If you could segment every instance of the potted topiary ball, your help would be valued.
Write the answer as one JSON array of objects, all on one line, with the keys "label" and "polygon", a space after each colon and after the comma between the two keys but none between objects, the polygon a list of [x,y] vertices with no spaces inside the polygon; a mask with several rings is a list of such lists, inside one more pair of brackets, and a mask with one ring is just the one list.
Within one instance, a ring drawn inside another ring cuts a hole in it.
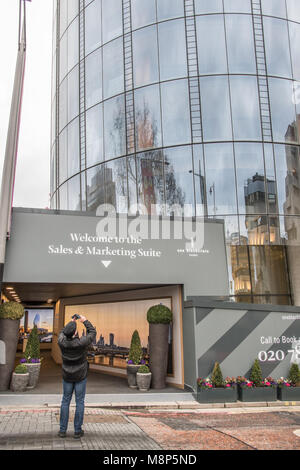
[{"label": "potted topiary ball", "polygon": [[24,316],[24,308],[20,303],[14,302],[6,302],[1,304],[0,305],[0,378],[0,391],[4,391],[9,389],[10,382],[14,366],[19,334],[20,319]]},{"label": "potted topiary ball", "polygon": [[137,388],[136,375],[139,368],[141,364],[143,352],[142,351],[141,343],[139,334],[137,330],[135,330],[132,335],[131,342],[128,359],[127,364],[127,375],[128,383],[129,387],[135,389]]},{"label": "potted topiary ball", "polygon": [[22,361],[26,366],[28,370],[29,374],[29,380],[27,388],[31,389],[35,388],[38,382],[39,378],[41,364],[40,351],[40,344],[37,327],[35,324],[33,330],[31,330],[26,347],[24,355],[26,357]]},{"label": "potted topiary ball", "polygon": [[136,375],[137,385],[140,391],[148,391],[150,387],[151,379],[152,374],[151,373],[149,368],[147,365],[144,365],[140,366]]},{"label": "potted topiary ball", "polygon": [[147,313],[147,319],[149,323],[149,346],[150,368],[152,375],[152,389],[162,389],[166,387],[166,380],[168,360],[168,350],[169,326],[172,321],[172,313],[170,309],[164,305],[160,304],[151,307]]},{"label": "potted topiary ball", "polygon": [[15,370],[12,374],[12,378],[10,387],[12,391],[17,392],[24,392],[26,389],[29,379],[29,374],[27,368],[24,364],[19,364],[15,369]]}]

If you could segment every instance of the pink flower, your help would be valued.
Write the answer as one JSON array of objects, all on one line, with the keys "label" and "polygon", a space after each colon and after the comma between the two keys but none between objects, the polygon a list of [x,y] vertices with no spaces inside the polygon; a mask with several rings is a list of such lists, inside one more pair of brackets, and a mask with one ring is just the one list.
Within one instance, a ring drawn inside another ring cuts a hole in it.
[{"label": "pink flower", "polygon": [[269,386],[271,385],[270,382],[266,382],[266,385]]},{"label": "pink flower", "polygon": [[227,387],[230,387],[230,384],[226,384]]},{"label": "pink flower", "polygon": [[247,386],[250,387],[252,386],[252,383],[248,383]]},{"label": "pink flower", "polygon": [[285,386],[290,387],[290,384],[288,383],[285,384],[287,385]]}]

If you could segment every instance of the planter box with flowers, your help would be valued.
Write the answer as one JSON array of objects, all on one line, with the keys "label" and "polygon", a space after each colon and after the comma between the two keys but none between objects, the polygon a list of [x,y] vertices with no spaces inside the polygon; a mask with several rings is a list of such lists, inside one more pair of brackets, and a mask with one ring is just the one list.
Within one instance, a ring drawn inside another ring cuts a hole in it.
[{"label": "planter box with flowers", "polygon": [[287,379],[282,378],[278,381],[277,396],[278,400],[285,401],[300,401],[300,372],[298,364],[292,364],[290,369],[289,374]]},{"label": "planter box with flowers", "polygon": [[211,378],[201,379],[203,378],[198,378],[197,383],[197,393],[195,397],[199,403],[231,403],[237,401],[237,390],[235,378],[231,378],[227,377],[224,381],[223,379],[219,364],[215,363],[214,369]]},{"label": "planter box with flowers", "polygon": [[243,402],[264,402],[277,401],[277,382],[270,377],[263,380],[260,366],[258,360],[255,360],[251,372],[249,381],[247,378],[241,376],[237,377],[238,389],[238,399]]}]

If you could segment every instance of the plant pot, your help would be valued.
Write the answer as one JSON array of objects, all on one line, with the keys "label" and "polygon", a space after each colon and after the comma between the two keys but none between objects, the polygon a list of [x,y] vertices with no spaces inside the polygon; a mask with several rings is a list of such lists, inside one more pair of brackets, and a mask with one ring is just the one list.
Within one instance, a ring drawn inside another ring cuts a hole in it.
[{"label": "plant pot", "polygon": [[285,401],[300,401],[300,388],[299,386],[293,387],[288,387],[284,386],[282,387],[278,387],[277,390],[277,396],[278,400]]},{"label": "plant pot", "polygon": [[1,318],[0,321],[0,344],[1,348],[0,365],[0,391],[4,391],[9,389],[12,374],[14,369],[15,359],[17,348],[19,334],[19,330],[20,320],[5,319]]},{"label": "plant pot", "polygon": [[195,397],[199,403],[231,403],[237,401],[237,387],[215,388],[205,388],[197,387],[197,393]]},{"label": "plant pot", "polygon": [[10,389],[15,392],[23,392],[25,391],[29,381],[29,373],[21,374],[13,372],[11,382]]},{"label": "plant pot", "polygon": [[239,386],[238,389],[238,400],[245,402],[264,402],[277,401],[277,387],[263,387],[243,388]]},{"label": "plant pot", "polygon": [[152,373],[138,373],[137,371],[136,377],[137,385],[140,391],[147,391],[149,390],[151,381]]},{"label": "plant pot", "polygon": [[26,366],[29,373],[29,379],[27,387],[27,389],[31,389],[35,388],[38,382],[39,378],[41,363],[25,363]]},{"label": "plant pot", "polygon": [[152,375],[152,389],[162,389],[166,387],[166,380],[168,360],[168,352],[169,324],[159,324],[149,323],[149,353],[150,359],[149,364]]},{"label": "plant pot", "polygon": [[127,374],[128,384],[130,388],[136,389],[137,387],[136,375],[138,370],[140,366],[140,363],[139,365],[131,364],[127,364]]}]

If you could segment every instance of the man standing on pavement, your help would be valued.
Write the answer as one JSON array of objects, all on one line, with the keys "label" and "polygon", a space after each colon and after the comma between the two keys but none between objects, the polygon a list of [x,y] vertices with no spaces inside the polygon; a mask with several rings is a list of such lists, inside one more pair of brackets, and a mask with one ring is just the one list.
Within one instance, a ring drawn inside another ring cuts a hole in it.
[{"label": "man standing on pavement", "polygon": [[[74,389],[75,393],[76,408],[74,420],[74,438],[78,439],[83,436],[84,432],[82,427],[84,416],[84,404],[86,389],[87,377],[89,365],[87,359],[87,350],[89,345],[93,342],[96,337],[96,330],[93,326],[84,316],[74,315],[72,320],[66,325],[59,335],[58,340],[58,344],[62,352],[63,390],[63,396],[61,404],[60,417],[60,430],[58,434],[59,437],[66,437],[66,433],[69,419],[69,407],[72,397]],[[77,326],[76,322],[77,318],[86,328],[86,335],[79,338],[77,331]]]}]

